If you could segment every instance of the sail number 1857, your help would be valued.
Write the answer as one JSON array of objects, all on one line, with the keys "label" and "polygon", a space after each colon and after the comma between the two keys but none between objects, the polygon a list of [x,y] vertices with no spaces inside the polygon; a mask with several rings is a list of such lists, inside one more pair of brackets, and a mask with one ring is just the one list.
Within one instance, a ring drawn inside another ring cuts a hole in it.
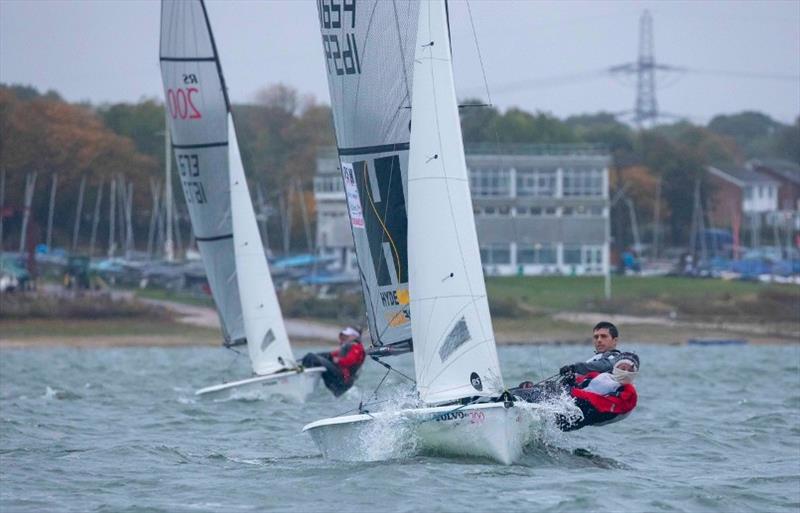
[{"label": "sail number 1857", "polygon": [[357,0],[317,0],[320,24],[323,32],[322,38],[328,72],[342,75],[361,74],[359,51],[356,40],[355,33],[346,31],[355,29]]},{"label": "sail number 1857", "polygon": [[194,203],[203,204],[207,202],[207,198],[203,183],[200,179],[200,173],[199,156],[196,154],[177,154],[176,158],[178,165],[185,197],[187,203]]}]

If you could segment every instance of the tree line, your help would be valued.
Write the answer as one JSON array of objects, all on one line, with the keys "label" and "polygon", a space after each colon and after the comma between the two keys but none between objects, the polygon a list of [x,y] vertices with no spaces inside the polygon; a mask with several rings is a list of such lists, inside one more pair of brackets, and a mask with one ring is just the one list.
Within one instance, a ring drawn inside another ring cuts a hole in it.
[{"label": "tree line", "polygon": [[[163,190],[165,158],[165,121],[162,101],[148,98],[138,102],[99,105],[66,103],[55,91],[40,92],[32,87],[0,84],[0,168],[5,174],[2,243],[5,250],[17,249],[23,216],[25,179],[37,172],[31,215],[32,239],[43,242],[53,181],[58,181],[52,225],[52,247],[70,247],[75,239],[75,222],[81,197],[82,204],[77,244],[79,249],[86,252],[93,227],[98,233],[96,247],[106,244],[109,231],[109,195],[112,179],[119,191],[130,191],[133,230],[136,248],[143,249],[152,237],[156,190]],[[608,147],[612,157],[611,197],[618,200],[612,209],[612,233],[619,248],[632,243],[628,220],[628,202],[632,205],[644,231],[653,226],[657,197],[665,244],[687,245],[695,183],[700,180],[705,202],[712,192],[704,168],[711,163],[741,165],[749,158],[776,157],[800,163],[800,117],[791,125],[783,124],[762,113],[750,112],[716,116],[705,126],[683,121],[638,131],[607,113],[587,114],[560,119],[549,114],[513,108],[503,111],[492,106],[461,109],[464,143],[601,143]],[[270,248],[279,251],[287,244],[294,250],[306,250],[314,231],[313,180],[318,149],[335,144],[329,107],[280,83],[263,89],[252,103],[233,105],[242,155],[256,203],[261,198],[270,206],[266,229]],[[182,194],[174,194],[186,244],[190,233]],[[98,226],[92,227],[93,207],[102,204]],[[300,221],[305,214],[311,224],[310,229]],[[177,176],[172,189],[181,190]]]}]

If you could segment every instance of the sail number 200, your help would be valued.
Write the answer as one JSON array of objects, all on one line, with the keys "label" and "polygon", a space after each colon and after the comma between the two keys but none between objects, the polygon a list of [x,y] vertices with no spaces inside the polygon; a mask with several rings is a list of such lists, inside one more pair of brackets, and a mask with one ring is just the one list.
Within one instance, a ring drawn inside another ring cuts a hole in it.
[{"label": "sail number 200", "polygon": [[324,33],[328,30],[355,28],[356,12],[356,0],[317,0],[320,24],[323,31],[322,37],[328,73],[334,72],[338,75],[361,74],[361,66],[355,34],[351,32]]},{"label": "sail number 200", "polygon": [[187,88],[181,88],[173,89],[171,88],[167,90],[167,105],[170,115],[174,119],[201,119],[202,115],[193,103],[193,95],[200,92],[196,87],[189,87]]}]

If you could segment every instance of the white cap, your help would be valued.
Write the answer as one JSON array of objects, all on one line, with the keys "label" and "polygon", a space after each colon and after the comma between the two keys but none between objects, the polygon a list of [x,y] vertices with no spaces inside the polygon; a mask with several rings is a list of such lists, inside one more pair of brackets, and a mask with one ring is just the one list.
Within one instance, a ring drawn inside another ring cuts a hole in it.
[{"label": "white cap", "polygon": [[360,337],[361,333],[356,329],[351,326],[348,326],[341,330],[340,335],[342,335],[352,337]]}]

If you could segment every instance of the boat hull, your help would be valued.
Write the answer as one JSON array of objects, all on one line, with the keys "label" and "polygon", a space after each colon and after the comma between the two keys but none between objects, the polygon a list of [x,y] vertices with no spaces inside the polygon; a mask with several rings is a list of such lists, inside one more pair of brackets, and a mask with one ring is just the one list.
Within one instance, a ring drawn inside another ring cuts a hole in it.
[{"label": "boat hull", "polygon": [[305,368],[301,371],[291,371],[252,377],[247,379],[220,384],[203,388],[195,392],[196,396],[212,397],[216,399],[227,398],[264,398],[274,396],[281,396],[297,402],[305,402],[314,392],[325,369],[321,367]]},{"label": "boat hull", "polygon": [[302,430],[309,433],[325,458],[338,460],[359,461],[370,461],[399,458],[417,454],[443,456],[488,458],[503,464],[510,464],[520,459],[524,447],[542,429],[544,418],[533,405],[516,405],[507,406],[502,403],[480,403],[460,407],[454,406],[430,407],[383,412],[369,413],[325,419],[306,425]]}]

